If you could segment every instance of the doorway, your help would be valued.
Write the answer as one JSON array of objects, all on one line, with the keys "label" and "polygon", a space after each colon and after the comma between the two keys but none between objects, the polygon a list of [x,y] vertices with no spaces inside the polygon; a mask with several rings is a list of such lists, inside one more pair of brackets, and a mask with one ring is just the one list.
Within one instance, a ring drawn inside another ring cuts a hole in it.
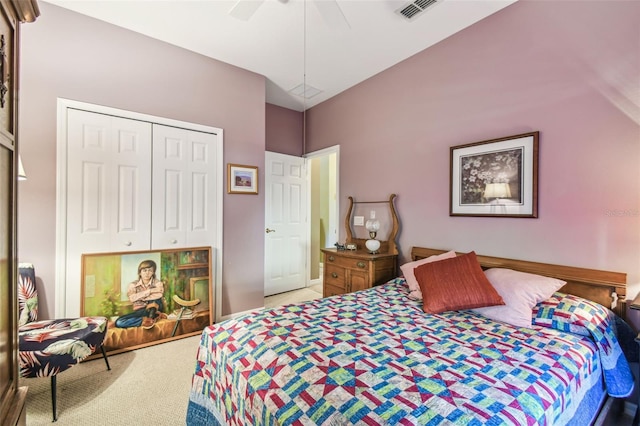
[{"label": "doorway", "polygon": [[307,154],[309,183],[309,226],[310,238],[308,262],[308,285],[314,285],[322,282],[322,269],[323,259],[320,249],[334,246],[339,237],[339,198],[338,194],[339,186],[338,182],[339,146],[329,148]]},{"label": "doorway", "polygon": [[[302,273],[298,278],[298,284],[293,287],[301,289],[322,284],[322,261],[320,248],[333,247],[338,240],[339,194],[339,145],[307,154],[302,158],[305,170],[306,200],[305,244],[300,251],[303,258]],[[295,256],[288,257],[278,256],[269,256],[269,241],[275,234],[269,225],[272,221],[269,217],[269,197],[266,197],[265,222],[267,232],[265,248],[265,271],[281,270],[294,271],[299,268],[299,258]],[[265,297],[280,293],[273,290],[275,286],[270,283],[271,279],[265,274]],[[272,185],[270,173],[265,173],[265,187],[268,188]],[[283,260],[291,264],[280,264],[272,265],[271,262],[283,262]]]}]

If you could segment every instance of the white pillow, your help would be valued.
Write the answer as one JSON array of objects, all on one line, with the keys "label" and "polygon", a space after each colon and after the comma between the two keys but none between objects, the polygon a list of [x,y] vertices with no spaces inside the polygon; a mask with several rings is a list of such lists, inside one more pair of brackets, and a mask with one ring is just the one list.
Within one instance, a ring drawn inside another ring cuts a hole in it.
[{"label": "white pillow", "polygon": [[421,265],[432,262],[456,257],[455,251],[450,251],[442,254],[435,255],[416,261],[406,263],[401,266],[401,270],[405,278],[409,288],[409,292],[408,297],[414,300],[422,300],[422,295],[419,284],[415,276],[414,271],[415,268]]},{"label": "white pillow", "polygon": [[506,305],[472,309],[473,311],[493,320],[505,322],[520,327],[532,328],[532,309],[539,303],[549,298],[567,282],[539,275],[501,268],[493,268],[485,271],[485,275],[503,299]]}]

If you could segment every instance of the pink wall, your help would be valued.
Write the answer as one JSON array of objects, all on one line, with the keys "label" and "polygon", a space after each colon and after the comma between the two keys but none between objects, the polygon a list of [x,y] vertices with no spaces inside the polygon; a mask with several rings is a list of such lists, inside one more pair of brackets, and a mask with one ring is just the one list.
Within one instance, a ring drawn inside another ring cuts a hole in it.
[{"label": "pink wall", "polygon": [[303,122],[303,113],[271,104],[266,104],[266,150],[268,151],[296,156],[302,156]]},{"label": "pink wall", "polygon": [[[640,291],[640,80],[640,2],[546,2],[522,0],[386,71],[311,109],[307,114],[307,152],[314,151],[340,143],[341,215],[345,215],[348,195],[363,199],[380,199],[397,192],[397,207],[401,222],[400,249],[405,261],[413,245],[448,249],[624,272],[628,273],[629,299]],[[449,217],[449,147],[523,133],[540,130],[539,183],[539,219]]]},{"label": "pink wall", "polygon": [[53,317],[55,300],[56,182],[56,104],[58,97],[70,99],[216,127],[224,129],[224,161],[260,166],[259,196],[224,195],[224,235],[223,252],[222,315],[263,306],[264,203],[263,174],[265,143],[265,81],[264,77],[90,18],[41,2],[41,15],[35,23],[23,26],[20,103],[20,150],[29,178],[19,186],[19,260],[35,262],[40,288],[40,307],[43,318]]}]

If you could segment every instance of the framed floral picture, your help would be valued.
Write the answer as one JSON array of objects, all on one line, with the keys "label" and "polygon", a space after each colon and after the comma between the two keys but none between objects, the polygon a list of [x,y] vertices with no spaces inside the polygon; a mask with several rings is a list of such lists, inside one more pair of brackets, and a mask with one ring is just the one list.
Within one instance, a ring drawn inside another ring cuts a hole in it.
[{"label": "framed floral picture", "polygon": [[538,218],[537,200],[538,153],[539,131],[451,147],[450,152],[451,161],[450,168],[450,216],[478,216]]},{"label": "framed floral picture", "polygon": [[258,167],[234,164],[229,163],[227,169],[228,194],[258,194]]}]

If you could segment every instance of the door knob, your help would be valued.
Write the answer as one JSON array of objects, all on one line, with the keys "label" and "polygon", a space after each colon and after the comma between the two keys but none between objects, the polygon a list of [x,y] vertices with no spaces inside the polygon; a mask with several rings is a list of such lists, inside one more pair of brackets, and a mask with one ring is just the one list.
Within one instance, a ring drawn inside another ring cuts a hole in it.
[{"label": "door knob", "polygon": [[266,229],[266,233],[276,232],[277,231],[272,229],[266,228]]}]

